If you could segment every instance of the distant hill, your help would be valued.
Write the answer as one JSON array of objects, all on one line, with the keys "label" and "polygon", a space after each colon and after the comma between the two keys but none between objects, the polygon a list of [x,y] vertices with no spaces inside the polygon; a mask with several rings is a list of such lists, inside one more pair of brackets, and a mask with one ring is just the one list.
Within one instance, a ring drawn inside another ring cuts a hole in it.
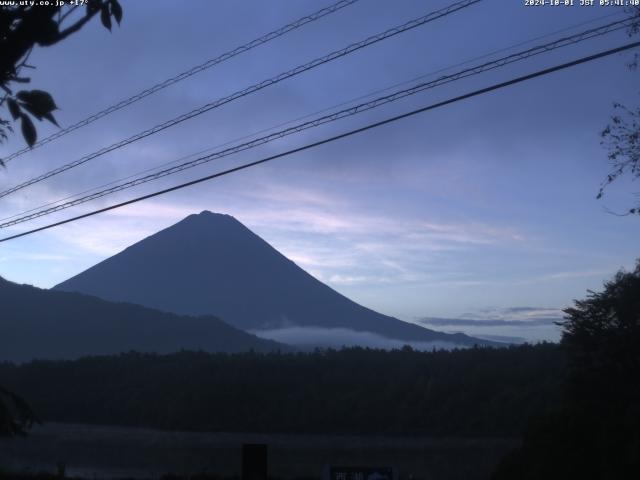
[{"label": "distant hill", "polygon": [[429,342],[440,345],[452,346],[492,343],[459,334],[447,334],[431,330],[375,312],[352,301],[311,276],[231,216],[204,211],[187,217],[178,223],[151,236],[55,287],[56,290],[81,292],[109,300],[130,302],[173,313],[195,315],[212,314],[237,327],[267,336],[268,332],[291,329],[304,333],[306,327],[310,336],[320,337],[319,329],[344,335],[349,332],[373,334],[377,337],[405,342]]},{"label": "distant hill", "polygon": [[212,316],[197,318],[177,315],[127,303],[113,303],[87,295],[39,289],[31,286],[12,283],[0,277],[0,361],[25,361],[33,359],[71,359],[86,355],[111,354],[130,351],[171,353],[185,349],[211,352],[272,351],[289,348],[281,344],[259,338],[237,329]]}]

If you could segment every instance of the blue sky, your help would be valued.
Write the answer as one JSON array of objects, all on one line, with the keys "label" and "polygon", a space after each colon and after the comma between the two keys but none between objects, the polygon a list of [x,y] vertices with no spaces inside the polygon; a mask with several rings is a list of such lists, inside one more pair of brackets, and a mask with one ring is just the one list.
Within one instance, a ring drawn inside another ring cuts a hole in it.
[{"label": "blue sky", "polygon": [[[610,187],[602,201],[594,198],[609,167],[598,137],[611,115],[613,101],[638,105],[638,74],[625,68],[631,54],[612,57],[463,102],[193,188],[0,245],[0,276],[48,288],[189,214],[205,210],[231,214],[309,272],[350,298],[384,313],[444,330],[533,339],[557,339],[558,331],[549,321],[589,289],[597,289],[621,267],[630,268],[639,255],[640,219],[610,215],[606,210],[622,211],[636,201],[637,186],[625,179]],[[4,217],[232,140],[464,61],[621,10],[616,7],[525,7],[521,1],[489,0],[220,108],[1,200],[0,214]],[[63,127],[117,101],[328,4],[316,1],[189,1],[123,2],[125,19],[111,34],[95,22],[62,44],[33,52],[32,87],[51,91],[60,108],[56,116]],[[10,163],[0,176],[3,189],[173,117],[365,37],[447,5],[446,1],[363,1],[178,84]],[[41,220],[7,229],[6,233],[17,232],[291,148],[360,125],[629,41],[623,31],[424,93],[389,106],[299,135]],[[17,135],[0,148],[1,156],[23,146]],[[564,33],[573,33],[618,17],[611,17]],[[56,129],[42,124],[41,137]],[[523,322],[522,326],[495,322],[499,320]],[[448,325],[431,319],[453,319]]]}]

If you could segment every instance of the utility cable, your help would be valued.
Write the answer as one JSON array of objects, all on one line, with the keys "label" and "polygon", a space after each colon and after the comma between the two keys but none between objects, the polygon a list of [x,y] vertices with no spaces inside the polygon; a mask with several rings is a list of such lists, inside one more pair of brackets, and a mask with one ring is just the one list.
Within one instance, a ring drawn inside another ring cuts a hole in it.
[{"label": "utility cable", "polygon": [[176,75],[100,111],[69,126],[59,130],[37,142],[31,147],[25,147],[11,154],[2,161],[6,163],[36,148],[62,137],[67,134],[92,123],[97,120],[117,111],[161,90],[239,55],[278,38],[307,24],[318,20],[360,0],[341,0],[329,6],[303,17],[280,28],[198,65]]},{"label": "utility cable", "polygon": [[300,74],[369,46],[453,13],[484,0],[462,0],[442,9],[430,13],[355,43],[273,77],[202,106],[182,115],[92,153],[1,192],[0,198],[86,163],[89,161],[139,140],[174,126],[211,110]]},{"label": "utility cable", "polygon": [[23,215],[0,223],[0,228],[4,228],[28,221],[134,187],[225,157],[272,142],[283,137],[361,113],[442,85],[473,76],[545,53],[556,49],[574,44],[628,27],[628,20],[609,23],[608,25],[598,27],[542,45],[538,46],[449,75],[443,76],[433,81],[419,84],[407,89],[400,90],[390,94],[299,124],[241,144],[218,151],[148,175],[137,178],[49,208],[44,208],[33,213],[27,212]]},{"label": "utility cable", "polygon": [[439,73],[445,72],[513,49],[525,45],[563,33],[614,16],[626,15],[622,10],[615,12],[600,16],[575,24],[505,47],[481,55],[401,82],[379,89],[302,116],[250,133],[182,157],[172,160],[88,189],[15,214],[0,218],[0,222],[12,219],[87,194],[163,168],[215,150],[256,136],[312,117],[323,113],[331,111],[394,89],[403,86],[411,84],[423,79],[432,77]]},{"label": "utility cable", "polygon": [[634,42],[625,45],[542,70],[465,94],[417,109],[340,134],[274,155],[213,174],[116,204],[24,232],[6,237],[0,239],[1,243],[82,219],[175,191],[236,172],[326,144],[413,116],[470,98],[481,95],[536,78],[625,51],[640,46],[640,42]]}]

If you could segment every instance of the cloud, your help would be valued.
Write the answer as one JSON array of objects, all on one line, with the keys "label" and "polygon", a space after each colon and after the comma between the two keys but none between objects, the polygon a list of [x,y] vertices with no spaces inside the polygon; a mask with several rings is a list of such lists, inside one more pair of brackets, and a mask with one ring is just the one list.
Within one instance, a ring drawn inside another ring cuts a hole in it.
[{"label": "cloud", "polygon": [[0,257],[0,262],[19,261],[49,261],[62,262],[70,260],[72,258],[68,255],[62,255],[42,253],[21,253],[17,254],[13,254],[10,256],[6,256]]},{"label": "cloud", "polygon": [[171,203],[158,201],[156,202],[145,202],[133,204],[119,209],[108,211],[105,216],[115,218],[132,218],[137,220],[142,219],[148,220],[152,219],[168,221],[177,221],[191,214],[199,213],[199,210],[194,210],[191,206],[170,204]]},{"label": "cloud", "polygon": [[493,341],[501,342],[511,344],[522,344],[528,342],[527,338],[517,336],[501,335],[483,334],[485,335],[476,335],[477,338]]},{"label": "cloud", "polygon": [[510,307],[502,309],[503,312],[512,313],[523,313],[538,312],[542,309],[534,307],[533,307]]},{"label": "cloud", "polygon": [[121,222],[103,221],[97,222],[91,222],[90,226],[78,224],[67,225],[64,229],[58,230],[54,229],[49,234],[59,242],[64,243],[67,247],[86,254],[93,254],[102,257],[108,257],[121,251],[133,243],[142,239],[155,232],[152,228],[145,228],[135,221]]},{"label": "cloud", "polygon": [[451,280],[449,271],[444,279],[430,266],[442,255],[504,243],[521,243],[522,236],[511,228],[474,222],[437,221],[426,214],[388,217],[359,206],[346,196],[313,186],[300,187],[275,181],[242,189],[232,195],[224,191],[215,191],[176,203],[161,199],[132,205],[106,213],[93,220],[85,220],[50,232],[57,241],[68,244],[75,250],[102,256],[112,255],[151,234],[203,209],[232,214],[289,258],[322,280],[336,286],[379,285]]},{"label": "cloud", "polygon": [[600,277],[612,274],[610,269],[592,269],[590,270],[584,270],[568,271],[556,272],[544,275],[538,278],[541,280],[559,280],[575,278],[594,277]]},{"label": "cloud", "polygon": [[419,319],[417,323],[449,333],[464,333],[475,337],[511,343],[535,342],[542,341],[559,341],[561,334],[561,327],[556,324],[564,319],[562,309],[554,308],[519,306],[513,307],[489,307],[465,313],[456,318],[426,317]]},{"label": "cloud", "polygon": [[543,326],[553,325],[562,318],[541,318],[529,320],[508,320],[486,319],[462,319],[442,318],[426,317],[419,320],[422,323],[434,326],[485,326],[489,327],[496,326],[515,326],[520,327]]},{"label": "cloud", "polygon": [[392,283],[392,280],[383,276],[365,275],[356,276],[348,275],[335,274],[326,279],[330,283],[338,285],[370,284],[387,284]]},{"label": "cloud", "polygon": [[518,306],[514,307],[486,307],[473,312],[466,313],[459,316],[466,318],[483,321],[490,320],[517,321],[545,321],[558,320],[564,318],[564,313],[562,309],[554,307],[541,307]]},{"label": "cloud", "polygon": [[464,346],[453,342],[438,341],[428,342],[414,342],[387,338],[376,333],[339,328],[303,327],[288,327],[284,328],[265,330],[253,330],[252,333],[260,337],[302,347],[325,347],[338,348],[352,346],[357,346],[384,349],[399,349],[406,345],[418,350],[447,349],[464,348]]},{"label": "cloud", "polygon": [[[85,219],[48,230],[46,234],[49,238],[50,249],[52,243],[62,245],[55,250],[66,253],[40,256],[40,260],[56,260],[69,258],[72,251],[74,256],[83,255],[97,256],[103,258],[116,254],[131,245],[182,219],[192,213],[199,213],[186,206],[175,206],[160,202],[151,202],[130,205],[126,207],[106,212],[101,215]],[[13,260],[21,258],[13,256]],[[27,255],[28,259],[34,255]]]},{"label": "cloud", "polygon": [[282,186],[277,189],[280,195],[275,199],[270,189],[251,193],[265,207],[264,211],[253,209],[241,213],[244,220],[256,226],[265,226],[291,232],[359,237],[358,247],[363,250],[373,251],[388,248],[388,242],[379,240],[392,238],[415,248],[452,248],[452,244],[488,245],[504,242],[518,242],[524,240],[524,235],[512,228],[475,222],[462,222],[425,220],[424,216],[391,217],[378,215],[345,200],[308,189],[306,195],[302,195],[299,189]]},{"label": "cloud", "polygon": [[[268,241],[289,258],[331,284],[338,285],[375,285],[391,283],[428,282],[435,279],[449,281],[436,272],[435,263],[442,263],[443,257],[463,251],[470,251],[502,245],[524,245],[525,235],[510,226],[495,225],[474,221],[441,220],[427,212],[390,216],[357,204],[349,196],[323,188],[319,189],[309,186],[303,190],[298,187],[278,183],[268,186],[257,186],[250,190],[250,196],[261,207],[257,208],[255,202],[245,203],[242,194],[235,198],[232,214]],[[450,268],[445,276],[451,277]]]},{"label": "cloud", "polygon": [[456,318],[428,317],[424,317],[418,320],[419,323],[426,324],[433,326],[462,326],[485,327],[498,327],[503,326],[528,328],[539,326],[552,326],[563,319],[564,315],[563,310],[556,308],[546,308],[522,306],[514,307],[491,307],[479,309],[477,311],[465,313]]}]

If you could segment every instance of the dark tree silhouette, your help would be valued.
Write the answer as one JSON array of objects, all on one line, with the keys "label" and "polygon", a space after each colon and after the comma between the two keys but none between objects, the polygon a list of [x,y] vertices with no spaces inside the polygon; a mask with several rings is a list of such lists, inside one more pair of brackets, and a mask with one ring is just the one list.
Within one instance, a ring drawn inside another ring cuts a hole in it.
[{"label": "dark tree silhouette", "polygon": [[122,18],[122,9],[117,0],[88,0],[85,5],[84,13],[80,18],[76,18],[76,13],[82,7],[70,5],[63,6],[47,5],[20,5],[20,1],[13,5],[0,5],[0,87],[4,92],[4,97],[0,101],[0,107],[5,105],[12,120],[0,116],[0,142],[7,139],[8,133],[13,132],[12,122],[20,122],[22,135],[30,147],[37,141],[37,133],[32,118],[39,120],[45,119],[57,125],[52,113],[57,107],[51,95],[47,92],[40,90],[15,90],[14,84],[22,84],[29,83],[30,79],[22,74],[25,68],[34,68],[27,63],[30,53],[35,46],[47,47],[56,44],[77,32],[95,16],[99,14],[102,24],[110,30],[112,25],[111,17],[119,24]]},{"label": "dark tree silhouette", "polygon": [[[598,384],[606,388],[600,389],[608,398],[620,390],[620,394],[627,393],[630,386],[640,387],[640,376],[628,376],[634,373],[640,374],[640,295],[640,259],[633,272],[619,271],[612,281],[605,283],[603,291],[598,293],[590,291],[586,299],[575,302],[575,306],[565,310],[566,316],[562,325],[564,329],[562,342],[569,354],[570,362],[570,392],[580,399],[593,399],[593,385]],[[609,398],[608,403],[616,399]]]},{"label": "dark tree silhouette", "polygon": [[[630,108],[619,103],[614,103],[614,114],[611,119],[611,123],[601,133],[602,139],[601,143],[609,151],[608,156],[611,166],[611,170],[602,184],[596,198],[602,198],[606,187],[623,175],[628,174],[635,179],[640,177],[640,107]],[[635,20],[628,30],[629,37],[640,34],[640,5],[629,9],[629,11]],[[637,70],[640,59],[640,54],[636,53],[633,60],[629,65],[630,70]],[[626,214],[640,214],[640,202],[638,205],[631,207]]]},{"label": "dark tree silhouette", "polygon": [[12,392],[0,387],[0,436],[9,436],[22,435],[26,434],[26,430],[30,428],[35,423],[40,423],[40,421],[26,401]]},{"label": "dark tree silhouette", "polygon": [[[111,29],[111,17],[119,24],[122,18],[122,9],[117,0],[88,0],[85,5],[84,14],[76,19],[77,12],[82,12],[81,7],[70,5],[63,6],[47,5],[22,5],[20,1],[13,5],[0,5],[0,88],[4,91],[4,95],[0,100],[0,107],[5,106],[12,120],[0,116],[0,143],[8,138],[8,134],[13,132],[12,122],[20,122],[21,132],[30,147],[37,141],[37,133],[32,118],[39,120],[45,119],[57,125],[53,113],[57,107],[51,95],[47,92],[40,90],[15,90],[15,86],[29,83],[30,79],[22,74],[24,69],[33,67],[27,63],[31,50],[37,46],[45,47],[54,45],[77,32],[95,16],[99,14],[101,21],[105,28]],[[37,419],[27,404],[22,398],[0,386],[0,435],[13,435],[24,433]],[[1,158],[0,165],[4,165]]]},{"label": "dark tree silhouette", "polygon": [[166,355],[131,352],[117,355],[85,357],[74,361],[39,360],[18,365],[0,362],[0,378],[11,388],[29,397],[44,421],[146,427],[175,430],[267,432],[459,436],[521,436],[529,417],[557,408],[565,364],[564,357],[557,343],[501,348],[469,348],[464,350],[423,352],[407,348],[391,351],[354,348],[339,350],[318,350],[312,353],[226,353],[182,352]]},{"label": "dark tree silhouette", "polygon": [[605,284],[602,293],[589,292],[586,299],[575,302],[575,306],[566,310],[562,344],[568,356],[568,367],[562,408],[553,414],[541,417],[530,426],[522,448],[505,459],[496,475],[496,479],[518,478],[523,479],[561,478],[604,479],[640,478],[640,259],[632,272],[621,271],[610,281]]},{"label": "dark tree silhouette", "polygon": [[577,414],[594,427],[588,438],[592,438],[601,478],[640,478],[640,259],[632,272],[621,271],[610,281],[605,284],[603,291],[599,293],[589,292],[587,299],[575,302],[575,307],[565,310],[567,315],[564,327],[563,343],[569,355],[567,402]]}]

